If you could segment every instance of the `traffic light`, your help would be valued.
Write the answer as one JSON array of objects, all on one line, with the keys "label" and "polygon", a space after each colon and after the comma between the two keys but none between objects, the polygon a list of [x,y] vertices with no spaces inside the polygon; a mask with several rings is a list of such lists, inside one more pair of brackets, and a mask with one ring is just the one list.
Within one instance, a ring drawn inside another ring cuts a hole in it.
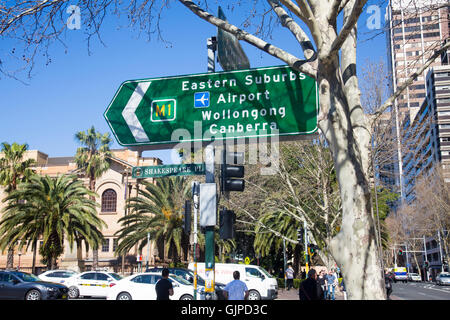
[{"label": "traffic light", "polygon": [[220,239],[233,239],[235,234],[235,228],[234,230],[235,221],[236,217],[234,211],[224,208],[220,210],[219,215],[219,231]]},{"label": "traffic light", "polygon": [[300,245],[302,245],[304,241],[304,230],[301,228],[300,227],[297,231],[297,239]]},{"label": "traffic light", "polygon": [[186,200],[185,203],[184,207],[183,205],[184,210],[183,215],[183,223],[182,227],[185,233],[189,235],[191,231],[191,204],[190,200]]},{"label": "traffic light", "polygon": [[401,249],[398,250],[398,255],[403,255],[403,250]]},{"label": "traffic light", "polygon": [[429,261],[424,261],[424,268],[427,269],[429,268]]},{"label": "traffic light", "polygon": [[244,178],[244,165],[231,165],[227,163],[239,164],[244,162],[244,153],[240,152],[228,152],[224,149],[222,152],[221,176],[220,183],[220,189],[222,193],[229,191],[244,191],[245,185],[244,179],[235,179],[238,178]]},{"label": "traffic light", "polygon": [[319,249],[317,245],[312,244],[308,244],[308,254],[312,257],[316,255],[318,249]]}]

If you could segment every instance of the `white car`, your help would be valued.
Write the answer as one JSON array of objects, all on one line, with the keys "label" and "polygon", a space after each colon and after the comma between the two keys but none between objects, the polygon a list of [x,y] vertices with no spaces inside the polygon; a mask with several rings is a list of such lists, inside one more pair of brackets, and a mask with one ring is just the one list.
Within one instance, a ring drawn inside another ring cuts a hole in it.
[{"label": "white car", "polygon": [[422,280],[421,276],[419,274],[415,273],[408,273],[408,280],[410,281],[414,281],[421,282]]},{"label": "white car", "polygon": [[[156,273],[152,272],[148,272],[144,273],[141,273],[126,277],[118,282],[108,293],[107,300],[156,300],[156,292],[155,288],[156,284],[162,277],[160,272]],[[174,294],[169,298],[172,300],[193,300],[193,285],[189,282],[180,277],[170,274],[168,280],[172,282]]]},{"label": "white car", "polygon": [[436,283],[439,285],[450,285],[450,273],[448,272],[443,272],[439,274],[436,279]]},{"label": "white car", "polygon": [[69,278],[70,278],[78,274],[79,273],[71,270],[50,270],[38,275],[38,278],[42,280],[43,281],[56,283],[65,284]]},{"label": "white car", "polygon": [[109,290],[117,284],[122,278],[121,276],[117,274],[112,272],[94,271],[88,271],[72,277],[67,280],[65,284],[69,289],[69,293],[68,291],[69,298],[75,299],[81,296],[102,297],[107,297]]}]

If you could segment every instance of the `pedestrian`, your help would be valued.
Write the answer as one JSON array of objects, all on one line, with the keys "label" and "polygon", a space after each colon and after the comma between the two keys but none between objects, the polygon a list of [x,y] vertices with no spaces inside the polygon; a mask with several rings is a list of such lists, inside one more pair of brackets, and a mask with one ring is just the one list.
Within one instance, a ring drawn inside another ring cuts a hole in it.
[{"label": "pedestrian", "polygon": [[392,283],[393,281],[391,276],[388,270],[386,270],[384,278],[385,278],[385,285],[387,297],[387,300],[390,300],[390,295],[392,292]]},{"label": "pedestrian", "polygon": [[334,271],[335,270],[331,269],[328,274],[326,278],[327,282],[327,299],[330,300],[335,300],[335,288],[337,284],[337,279],[334,273]]},{"label": "pedestrian", "polygon": [[319,300],[324,300],[325,298],[326,293],[327,289],[325,274],[325,271],[323,270],[322,269],[319,273],[319,277],[317,278],[318,288],[318,294]]},{"label": "pedestrian", "polygon": [[344,279],[342,279],[341,286],[341,291],[342,291],[344,296],[344,300],[347,300],[347,294],[346,290],[345,283]]},{"label": "pedestrian", "polygon": [[294,272],[294,271],[291,264],[289,264],[288,267],[285,272],[285,277],[287,281],[287,291],[289,291],[291,287],[292,288],[293,288]]},{"label": "pedestrian", "polygon": [[173,295],[173,288],[172,284],[170,280],[168,280],[169,274],[169,269],[165,268],[163,268],[162,273],[162,278],[157,282],[155,287],[157,298],[157,300],[170,300],[169,297]]},{"label": "pedestrian", "polygon": [[310,269],[308,273],[308,278],[305,280],[301,282],[299,290],[299,299],[305,301],[319,300],[318,293],[317,274],[315,270],[314,269]]},{"label": "pedestrian", "polygon": [[224,293],[225,299],[232,300],[246,300],[248,296],[248,289],[246,285],[243,281],[240,280],[240,275],[239,271],[235,271],[234,270],[233,275],[234,280],[228,283],[224,289]]}]

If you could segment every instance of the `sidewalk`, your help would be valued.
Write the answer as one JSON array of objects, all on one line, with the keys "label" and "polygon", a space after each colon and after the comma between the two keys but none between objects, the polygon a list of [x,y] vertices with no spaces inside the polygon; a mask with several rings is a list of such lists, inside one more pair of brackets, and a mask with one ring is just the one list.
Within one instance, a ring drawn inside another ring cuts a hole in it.
[{"label": "sidewalk", "polygon": [[[289,291],[282,288],[281,287],[278,291],[278,298],[275,300],[299,300],[298,289],[290,289]],[[335,299],[338,300],[344,300],[343,293],[336,290],[335,295]]]},{"label": "sidewalk", "polygon": [[[278,290],[278,298],[275,300],[299,300],[298,291],[298,289],[291,289],[288,291],[282,288]],[[343,292],[337,291],[335,293],[335,300],[344,300]],[[404,300],[392,294],[390,297],[390,300]]]}]

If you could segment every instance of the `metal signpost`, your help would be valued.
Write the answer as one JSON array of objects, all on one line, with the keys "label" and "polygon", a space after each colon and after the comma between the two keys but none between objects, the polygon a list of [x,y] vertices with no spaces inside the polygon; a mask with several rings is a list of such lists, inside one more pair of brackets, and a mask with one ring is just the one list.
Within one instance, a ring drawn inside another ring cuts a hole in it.
[{"label": "metal signpost", "polygon": [[278,136],[282,138],[316,133],[318,109],[317,89],[316,80],[287,66],[277,66],[239,71],[219,72],[170,77],[126,81],[121,85],[104,114],[106,120],[119,144],[123,146],[145,146],[145,149],[163,149],[171,147],[181,142],[206,142],[217,140]]}]

